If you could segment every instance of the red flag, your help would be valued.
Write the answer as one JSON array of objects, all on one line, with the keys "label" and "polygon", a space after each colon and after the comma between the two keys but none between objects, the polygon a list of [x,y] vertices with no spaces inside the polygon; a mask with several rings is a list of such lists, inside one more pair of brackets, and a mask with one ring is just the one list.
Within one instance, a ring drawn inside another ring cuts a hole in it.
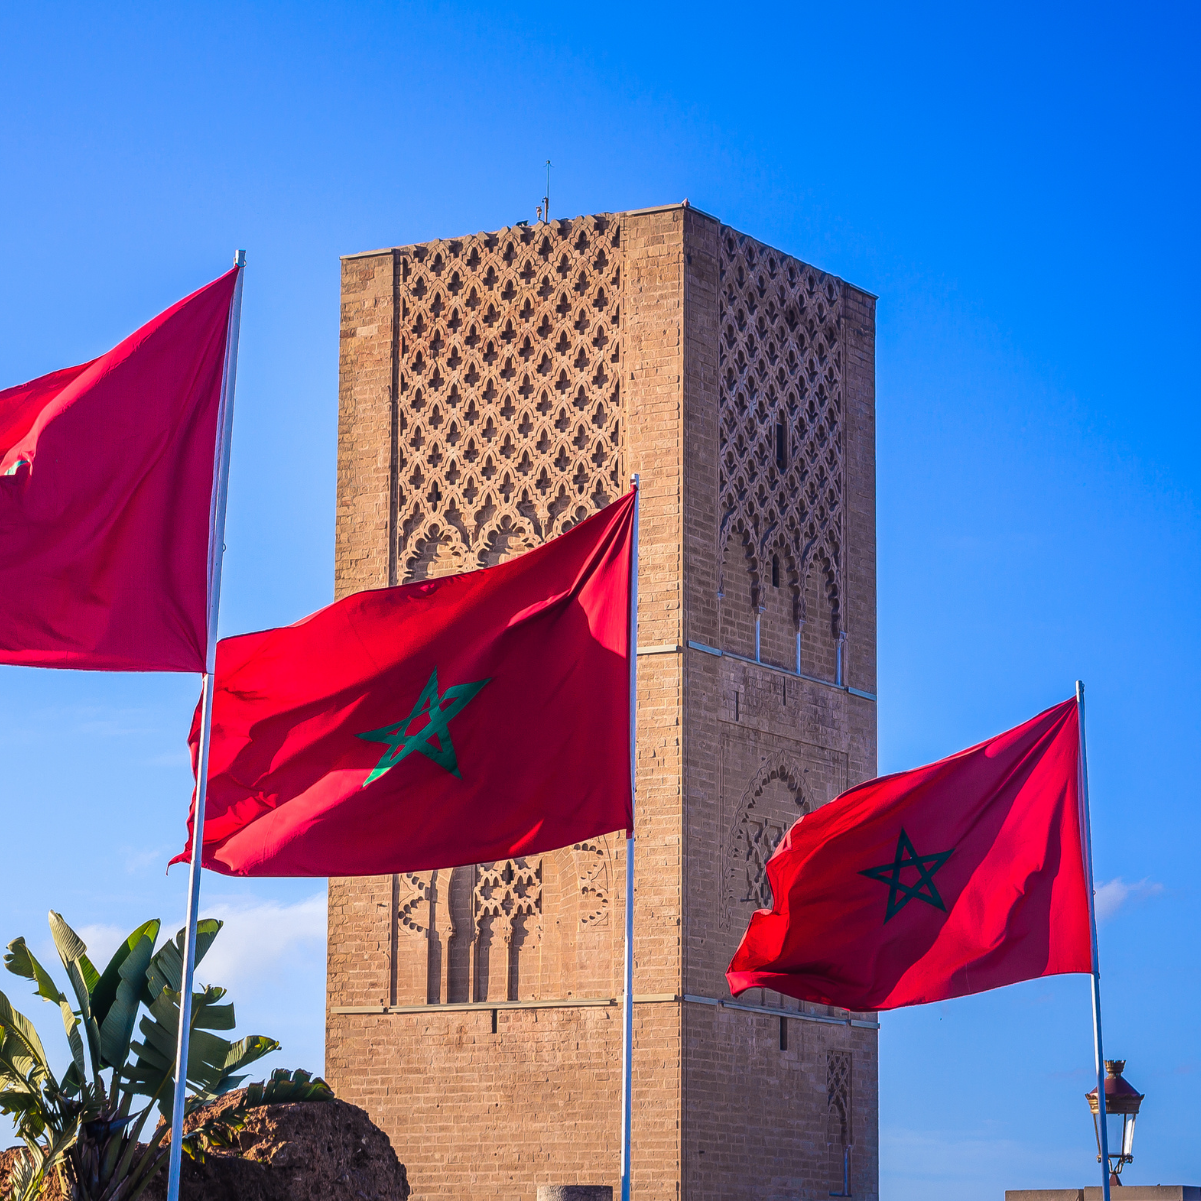
[{"label": "red flag", "polygon": [[937,763],[863,783],[794,824],[767,865],[774,908],[756,911],[726,974],[733,994],[761,986],[801,999],[860,1011],[886,1009],[952,998],[1046,975],[1092,971],[1089,903],[1082,843],[1078,712],[1075,700],[1063,703],[1016,728]]},{"label": "red flag", "polygon": [[102,357],[0,392],[0,663],[99,670],[204,671],[207,642],[209,537],[216,441],[230,311],[239,268],[235,268],[156,317]]},{"label": "red flag", "polygon": [[[631,825],[629,722],[629,594],[634,492],[559,537],[498,567],[349,596],[292,626],[222,640],[218,645],[203,851],[203,866],[231,875],[321,876],[392,873],[491,861],[550,850]],[[201,722],[198,706],[190,737],[195,771]]]}]

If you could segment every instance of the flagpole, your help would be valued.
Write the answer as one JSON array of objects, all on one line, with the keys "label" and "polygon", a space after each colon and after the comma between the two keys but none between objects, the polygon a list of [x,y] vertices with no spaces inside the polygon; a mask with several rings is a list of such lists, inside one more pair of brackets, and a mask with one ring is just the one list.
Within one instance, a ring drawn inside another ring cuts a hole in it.
[{"label": "flagpole", "polygon": [[[622,1072],[621,1201],[630,1201],[631,1191],[632,1071],[633,966],[634,838],[628,835],[626,847],[626,878],[624,956]],[[638,589],[640,478],[637,472],[630,477],[635,492],[630,577],[630,625],[629,648],[630,672],[629,687],[631,822],[633,818],[636,782]]]},{"label": "flagpole", "polygon": [[1102,1201],[1110,1201],[1110,1171],[1105,1096],[1105,1073],[1102,1031],[1099,960],[1095,900],[1085,725],[1084,683],[1078,680],[1075,685],[1079,719],[1081,800],[1085,846],[1085,859],[1091,938],[1092,964],[1092,1008],[1097,1091],[1099,1144],[1102,1169]]},{"label": "flagpole", "polygon": [[187,1086],[187,1073],[195,960],[195,948],[201,877],[204,820],[211,735],[214,676],[228,490],[229,463],[240,330],[240,320],[245,250],[235,251],[234,265],[239,269],[230,312],[218,422],[214,480],[210,512],[206,666],[202,679],[202,712],[189,875],[189,886],[177,1046],[169,1160],[168,1201],[179,1200],[183,1125]]}]

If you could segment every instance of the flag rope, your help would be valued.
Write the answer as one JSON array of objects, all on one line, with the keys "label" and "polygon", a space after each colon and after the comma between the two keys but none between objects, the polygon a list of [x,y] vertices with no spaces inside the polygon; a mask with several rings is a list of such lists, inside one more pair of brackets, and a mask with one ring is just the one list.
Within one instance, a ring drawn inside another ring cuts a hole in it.
[{"label": "flag rope", "polygon": [[1076,684],[1079,730],[1082,822],[1085,847],[1085,861],[1092,953],[1092,1007],[1095,1063],[1097,1080],[1099,1158],[1101,1162],[1103,1201],[1110,1201],[1110,1172],[1105,1094],[1105,1074],[1101,1014],[1100,981],[1091,826],[1088,786],[1087,754],[1085,728],[1084,683],[1078,680]]},{"label": "flag rope", "polygon": [[[632,1066],[633,979],[633,958],[632,954],[634,887],[634,840],[631,829],[626,844],[626,863],[622,1069],[621,1201],[630,1201],[631,1188]],[[632,826],[636,784],[637,687],[638,586],[640,477],[636,473],[631,476],[632,487],[635,492],[630,573],[630,624],[629,641],[630,691],[629,695],[631,819]]]},{"label": "flag rope", "polygon": [[187,1086],[187,1074],[195,961],[195,946],[201,878],[204,815],[207,786],[218,619],[219,614],[233,413],[239,342],[245,250],[235,251],[234,266],[239,268],[228,325],[211,508],[208,569],[208,611],[205,671],[202,677],[202,722],[196,780],[196,795],[189,874],[189,884],[175,1069],[175,1079],[169,1152],[168,1201],[179,1200],[183,1125]]}]

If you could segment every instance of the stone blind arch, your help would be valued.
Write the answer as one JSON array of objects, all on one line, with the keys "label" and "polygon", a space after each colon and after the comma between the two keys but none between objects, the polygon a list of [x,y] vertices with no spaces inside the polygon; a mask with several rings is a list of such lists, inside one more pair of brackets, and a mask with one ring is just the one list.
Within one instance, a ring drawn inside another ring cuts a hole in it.
[{"label": "stone blind arch", "polygon": [[[794,758],[786,752],[776,751],[768,756],[750,781],[739,800],[726,834],[722,857],[723,873],[723,893],[719,916],[719,928],[730,929],[735,911],[748,903],[755,908],[771,907],[771,895],[765,872],[766,863],[791,825],[812,809],[803,792],[803,770]],[[792,797],[796,812],[783,822],[778,815],[763,812],[758,804],[768,786],[777,781],[783,782]]]}]

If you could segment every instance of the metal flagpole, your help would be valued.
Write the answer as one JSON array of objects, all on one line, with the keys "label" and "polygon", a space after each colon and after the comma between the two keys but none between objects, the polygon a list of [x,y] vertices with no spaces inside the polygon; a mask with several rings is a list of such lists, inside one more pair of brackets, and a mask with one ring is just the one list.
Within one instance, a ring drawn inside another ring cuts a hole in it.
[{"label": "metal flagpole", "polygon": [[214,484],[211,503],[208,573],[208,610],[205,672],[202,678],[202,718],[197,769],[196,801],[193,822],[185,943],[183,950],[184,969],[181,991],[169,1160],[168,1201],[179,1201],[183,1125],[186,1094],[196,936],[200,888],[204,821],[212,715],[212,702],[228,488],[228,477],[240,328],[240,318],[245,250],[235,251],[234,265],[239,268],[230,314],[219,412]]},{"label": "metal flagpole", "polygon": [[1084,684],[1078,680],[1076,686],[1079,725],[1081,800],[1085,846],[1085,858],[1091,937],[1092,963],[1092,1005],[1095,1061],[1097,1084],[1099,1146],[1102,1169],[1102,1201],[1110,1201],[1110,1170],[1105,1095],[1105,1072],[1102,1033],[1099,960],[1094,887],[1085,726]]},{"label": "metal flagpole", "polygon": [[[621,1154],[621,1201],[630,1201],[631,1187],[632,1067],[633,969],[634,837],[628,837],[626,848],[626,885],[625,908],[623,1035],[622,1050],[622,1131]],[[634,803],[636,782],[638,589],[640,477],[634,473],[630,479],[635,492],[630,580],[630,695],[629,699],[631,808]]]}]

